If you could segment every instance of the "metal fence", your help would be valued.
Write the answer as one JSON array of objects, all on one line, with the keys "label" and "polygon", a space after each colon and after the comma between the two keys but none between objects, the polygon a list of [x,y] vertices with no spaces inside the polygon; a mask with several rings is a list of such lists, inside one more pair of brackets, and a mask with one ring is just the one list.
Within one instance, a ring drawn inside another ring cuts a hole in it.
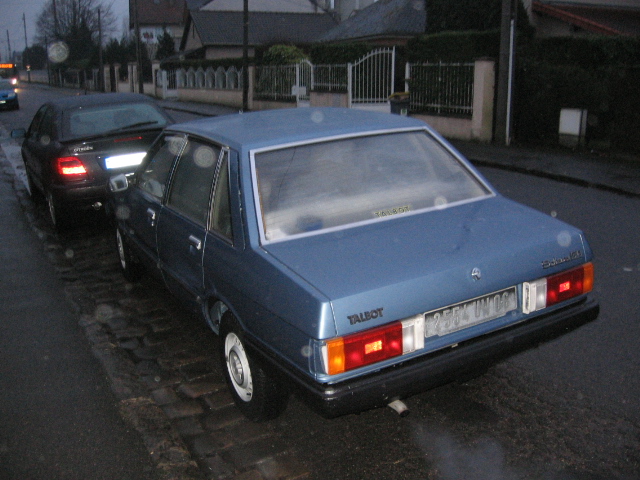
[{"label": "metal fence", "polygon": [[256,67],[255,82],[254,98],[262,100],[285,101],[296,101],[297,88],[300,84],[295,80],[300,77],[297,75],[298,65],[265,65]]},{"label": "metal fence", "polygon": [[[255,74],[254,98],[262,100],[301,102],[308,101],[310,91],[349,93],[349,104],[386,103],[393,92],[395,71],[393,64],[395,52],[391,49],[380,49],[364,57],[358,62],[352,64],[314,65],[306,60],[294,65],[265,65],[256,67]],[[406,90],[410,92],[410,111],[414,113],[471,117],[473,112],[474,63],[427,63],[423,64],[407,64],[405,70]],[[242,89],[242,69],[217,67],[201,68],[159,70],[156,85],[165,87],[170,92],[179,88],[194,89]]]},{"label": "metal fence", "polygon": [[407,64],[405,77],[409,79],[410,101],[410,111],[415,112],[442,115],[458,115],[471,118],[473,111],[474,63],[427,63],[425,64]]},{"label": "metal fence", "polygon": [[389,98],[394,92],[395,70],[395,47],[393,48],[383,48],[375,50],[366,55],[353,64],[349,63],[349,81],[350,103],[361,104],[386,104]]},{"label": "metal fence", "polygon": [[336,64],[332,65],[313,65],[313,77],[312,88],[319,91],[326,92],[347,92],[349,83],[348,80],[348,64]]},{"label": "metal fence", "polygon": [[83,70],[77,69],[51,69],[49,72],[49,84],[56,86],[83,89],[89,91],[100,91],[102,87],[101,84],[101,80],[98,69]]}]

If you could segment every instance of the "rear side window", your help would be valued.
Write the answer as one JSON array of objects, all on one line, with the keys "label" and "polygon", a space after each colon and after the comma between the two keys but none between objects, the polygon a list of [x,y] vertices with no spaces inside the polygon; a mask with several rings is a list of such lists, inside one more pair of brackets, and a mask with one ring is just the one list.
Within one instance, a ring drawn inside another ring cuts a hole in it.
[{"label": "rear side window", "polygon": [[175,135],[165,135],[159,138],[149,151],[146,162],[138,173],[138,187],[160,200],[164,195],[173,163],[176,158],[182,150],[186,142],[186,137],[182,135]]},{"label": "rear side window", "polygon": [[195,140],[189,139],[184,149],[174,172],[167,205],[202,226],[206,226],[209,212],[210,199],[213,182],[221,151],[220,147]]},{"label": "rear side window", "polygon": [[40,108],[35,115],[29,127],[27,135],[29,139],[33,140],[37,140],[38,137],[40,124],[43,118],[48,107],[45,105]]},{"label": "rear side window", "polygon": [[228,159],[229,158],[228,151],[225,151],[221,163],[216,183],[212,207],[211,222],[211,229],[229,239],[233,241],[230,201],[229,176]]}]

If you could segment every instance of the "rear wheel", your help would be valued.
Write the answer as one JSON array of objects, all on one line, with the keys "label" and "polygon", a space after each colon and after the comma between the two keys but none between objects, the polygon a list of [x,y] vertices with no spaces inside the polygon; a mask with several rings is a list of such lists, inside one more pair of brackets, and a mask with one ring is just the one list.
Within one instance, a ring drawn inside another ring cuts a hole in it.
[{"label": "rear wheel", "polygon": [[247,350],[243,333],[238,323],[229,311],[224,316],[220,332],[221,346],[220,350],[224,373],[232,395],[237,406],[246,417],[256,422],[269,420],[277,417],[285,410],[288,397],[287,391],[272,378],[263,369]]},{"label": "rear wheel", "polygon": [[45,196],[46,200],[49,217],[52,223],[55,230],[58,231],[62,230],[65,226],[67,222],[68,217],[67,213],[60,203],[56,200],[51,192],[47,191]]},{"label": "rear wheel", "polygon": [[139,280],[142,275],[142,269],[140,264],[136,260],[129,246],[121,233],[120,228],[116,227],[116,243],[119,261],[122,273],[126,280],[133,282]]},{"label": "rear wheel", "polygon": [[27,183],[30,197],[35,201],[42,201],[42,193],[38,189],[34,183],[32,175],[29,170],[25,167]]}]

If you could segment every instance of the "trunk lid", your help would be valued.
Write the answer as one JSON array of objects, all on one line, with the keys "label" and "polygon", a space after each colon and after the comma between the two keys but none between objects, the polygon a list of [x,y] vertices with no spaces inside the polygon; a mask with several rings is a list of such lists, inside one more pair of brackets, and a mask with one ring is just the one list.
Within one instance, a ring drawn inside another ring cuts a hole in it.
[{"label": "trunk lid", "polygon": [[[265,245],[266,251],[326,296],[331,303],[336,331],[326,330],[312,333],[321,338],[347,334],[436,309],[474,298],[579,265],[590,258],[591,254],[579,230],[560,221],[499,196],[441,210],[394,218],[360,227]],[[293,321],[306,332],[310,329],[299,319]],[[481,273],[480,280],[471,276],[475,268]],[[571,259],[555,265],[553,259]]]}]

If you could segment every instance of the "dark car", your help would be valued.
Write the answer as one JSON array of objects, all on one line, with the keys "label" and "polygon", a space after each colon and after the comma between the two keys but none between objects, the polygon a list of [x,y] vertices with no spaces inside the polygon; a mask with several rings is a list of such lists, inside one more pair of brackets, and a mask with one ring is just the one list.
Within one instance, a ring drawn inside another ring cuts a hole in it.
[{"label": "dark car", "polygon": [[246,415],[258,421],[281,413],[289,392],[294,390],[329,417],[389,404],[402,410],[400,399],[483,369],[510,355],[596,319],[600,307],[590,294],[593,287],[593,254],[581,230],[501,196],[459,153],[423,122],[403,116],[351,110],[306,108],[249,113],[200,120],[167,127],[133,177],[117,176],[111,180],[120,265],[130,280],[144,271],[158,272],[171,291],[201,312],[212,329],[220,335],[219,354],[233,399]]},{"label": "dark car", "polygon": [[16,85],[9,79],[0,78],[0,108],[9,109],[19,109],[19,102]]},{"label": "dark car", "polygon": [[63,224],[75,209],[101,208],[105,200],[107,179],[115,174],[133,172],[141,162],[149,147],[164,127],[173,121],[152,99],[143,95],[130,93],[107,93],[65,97],[43,104],[35,115],[28,130],[21,129],[12,131],[13,138],[23,137],[22,154],[31,195],[43,195],[48,205],[51,220],[56,228]]}]

